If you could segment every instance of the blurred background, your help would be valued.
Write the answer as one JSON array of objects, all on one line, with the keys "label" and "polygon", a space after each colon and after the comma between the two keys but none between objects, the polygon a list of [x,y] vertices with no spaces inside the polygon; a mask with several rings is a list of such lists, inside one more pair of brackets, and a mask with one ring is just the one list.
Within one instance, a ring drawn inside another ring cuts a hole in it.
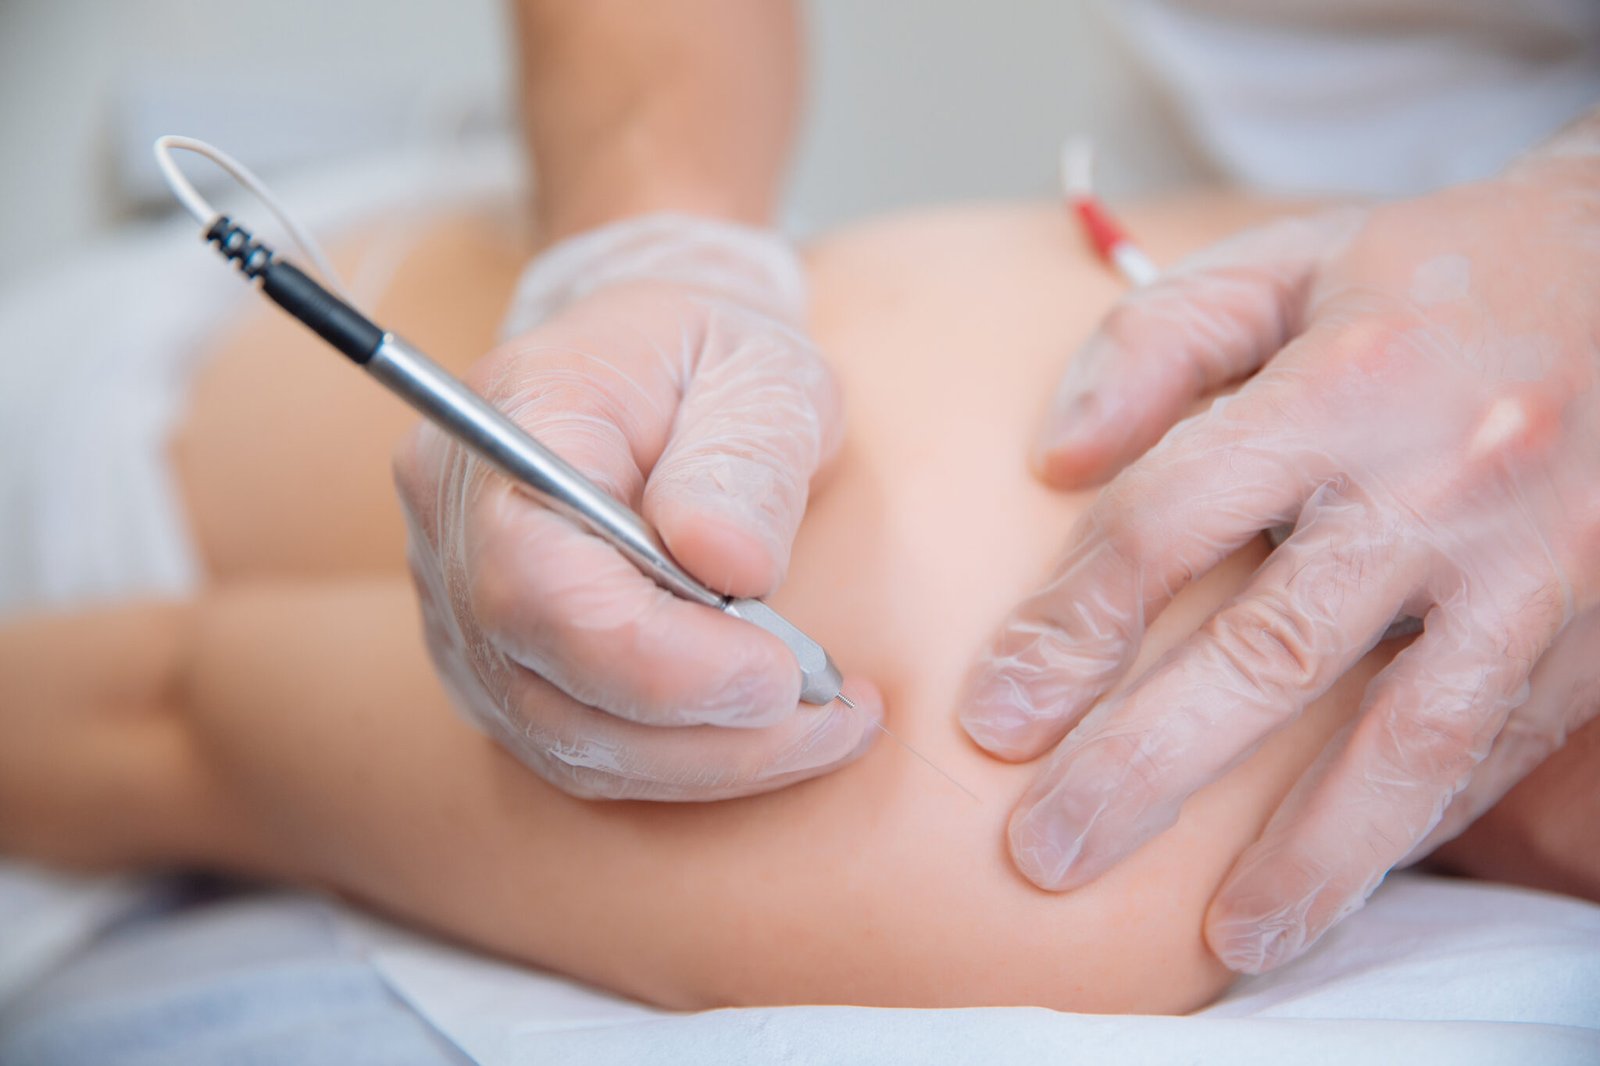
[{"label": "blurred background", "polygon": [[[1592,0],[1042,0],[808,0],[809,111],[790,184],[789,223],[802,232],[889,208],[943,201],[1053,195],[1057,147],[1068,134],[1088,134],[1099,146],[1098,186],[1115,202],[1227,176],[1265,190],[1307,195],[1334,193],[1401,194],[1487,175],[1600,99],[1600,2]],[[482,170],[464,146],[511,145],[513,49],[505,0],[282,0],[267,5],[220,0],[0,0],[0,295],[22,275],[43,272],[122,223],[156,219],[172,210],[149,156],[149,143],[159,133],[180,132],[215,141],[277,184],[290,175],[346,172],[370,183],[387,158],[435,172],[457,157]],[[512,150],[495,158],[504,185]]]},{"label": "blurred background", "polygon": [[[0,286],[67,257],[116,225],[167,214],[173,206],[150,161],[149,143],[160,133],[181,132],[214,141],[267,177],[399,149],[420,150],[511,127],[512,42],[503,0],[276,0],[271,4],[186,0],[0,0],[0,253]],[[1056,148],[1067,133],[1091,133],[1101,146],[1100,184],[1112,197],[1155,193],[1210,176],[1153,81],[1110,24],[1104,7],[1089,0],[811,0],[811,107],[791,184],[790,221],[808,230],[894,206],[960,199],[1051,195],[1056,185]]]}]

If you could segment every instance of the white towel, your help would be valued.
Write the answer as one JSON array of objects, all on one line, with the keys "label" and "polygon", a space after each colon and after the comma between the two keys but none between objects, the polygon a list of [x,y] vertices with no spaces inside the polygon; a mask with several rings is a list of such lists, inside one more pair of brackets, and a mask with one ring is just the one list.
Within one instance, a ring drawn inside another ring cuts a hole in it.
[{"label": "white towel", "polygon": [[[253,295],[233,269],[201,242],[194,224],[185,218],[117,234],[58,269],[30,278],[0,294],[0,614],[42,607],[62,607],[146,596],[176,596],[192,591],[203,577],[167,454],[168,438],[185,411],[190,382],[211,348],[215,329]],[[437,211],[490,198],[508,199],[519,182],[515,146],[498,140],[346,164],[335,172],[276,182],[282,200],[312,232],[327,236],[399,208]],[[245,205],[237,217],[248,225],[270,221],[265,208]],[[293,249],[279,241],[275,250],[298,259]]]},{"label": "white towel", "polygon": [[550,1062],[687,1064],[769,1062],[790,1064],[914,1062],[928,1064],[1019,1062],[1084,1063],[1372,1064],[1385,1062],[1592,1064],[1600,1062],[1600,905],[1526,890],[1404,873],[1396,876],[1307,956],[1271,974],[1243,981],[1219,1003],[1190,1017],[1090,1016],[1032,1008],[941,1010],[799,1007],[672,1013],[635,1004],[545,973],[488,960],[364,918],[347,916],[346,928],[398,993],[479,1064],[505,1066]]}]

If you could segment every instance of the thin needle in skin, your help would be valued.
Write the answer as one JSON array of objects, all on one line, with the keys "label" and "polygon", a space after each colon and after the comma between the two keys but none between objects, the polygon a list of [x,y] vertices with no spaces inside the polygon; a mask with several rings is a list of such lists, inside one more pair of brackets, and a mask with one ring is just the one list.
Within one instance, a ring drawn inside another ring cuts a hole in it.
[{"label": "thin needle in skin", "polygon": [[[982,802],[978,796],[946,771],[939,767],[888,729],[880,722],[875,723],[876,727],[903,748],[958,788],[965,792],[975,801]],[[835,698],[849,708],[855,709],[856,705],[841,692]]]},{"label": "thin needle in skin", "polygon": [[876,722],[876,727],[896,743],[972,798],[976,802],[982,802],[979,796],[946,771],[938,766],[921,753],[901,739],[880,722]]}]

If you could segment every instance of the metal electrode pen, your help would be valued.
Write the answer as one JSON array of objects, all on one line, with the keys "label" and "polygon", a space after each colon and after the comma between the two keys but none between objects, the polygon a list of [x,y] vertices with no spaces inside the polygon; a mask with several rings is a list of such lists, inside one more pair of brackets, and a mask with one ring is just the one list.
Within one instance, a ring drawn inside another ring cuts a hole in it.
[{"label": "metal electrode pen", "polygon": [[507,475],[551,509],[570,517],[613,545],[645,575],[677,597],[723,611],[749,622],[778,637],[793,652],[802,673],[801,701],[821,705],[836,699],[854,707],[841,693],[842,675],[823,647],[759,599],[728,598],[705,587],[673,561],[653,529],[635,512],[621,504],[411,344],[376,325],[303,272],[275,256],[230,219],[218,217],[205,234],[249,278],[262,280],[262,292],[454,439]]}]

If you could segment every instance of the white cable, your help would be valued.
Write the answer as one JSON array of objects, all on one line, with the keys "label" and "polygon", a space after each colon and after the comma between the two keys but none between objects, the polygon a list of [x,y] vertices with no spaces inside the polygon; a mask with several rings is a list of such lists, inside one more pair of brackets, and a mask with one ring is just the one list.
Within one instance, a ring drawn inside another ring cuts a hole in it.
[{"label": "white cable", "polygon": [[168,135],[157,138],[153,146],[155,160],[169,188],[184,210],[206,231],[221,216],[199,193],[177,165],[172,155],[173,150],[186,150],[206,158],[225,172],[259,200],[281,224],[292,242],[320,273],[326,285],[347,302],[351,302],[343,282],[314,239],[299,225],[259,178],[243,164],[209,143],[185,136]]},{"label": "white cable", "polygon": [[1093,171],[1094,153],[1093,142],[1086,136],[1075,136],[1064,141],[1060,153],[1060,177],[1062,192],[1070,198],[1087,198],[1093,194]]}]

